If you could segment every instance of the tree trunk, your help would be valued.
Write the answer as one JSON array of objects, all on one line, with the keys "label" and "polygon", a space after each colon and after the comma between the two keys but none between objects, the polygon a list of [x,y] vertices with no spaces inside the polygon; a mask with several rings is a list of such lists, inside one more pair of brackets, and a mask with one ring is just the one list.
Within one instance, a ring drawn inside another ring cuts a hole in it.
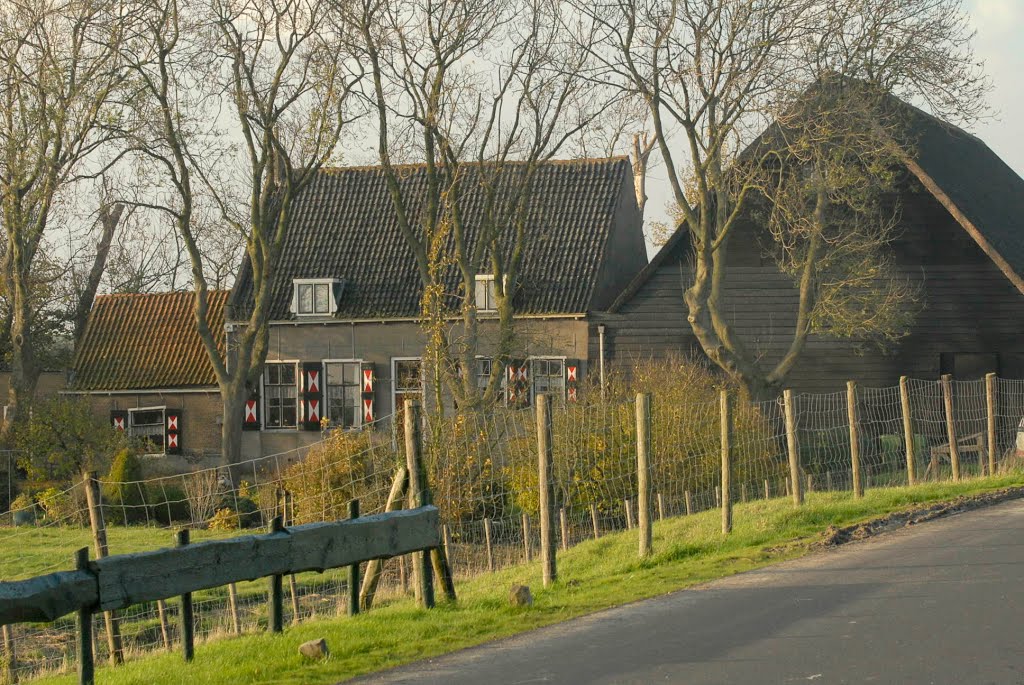
[{"label": "tree trunk", "polygon": [[3,426],[2,436],[5,443],[9,440],[14,423],[26,420],[34,395],[38,378],[31,332],[31,321],[27,294],[23,283],[14,283],[11,307],[13,313],[10,332],[11,348],[11,374],[8,398],[8,419]]},{"label": "tree trunk", "polygon": [[229,465],[237,463],[242,460],[241,445],[244,410],[247,394],[244,380],[233,379],[227,383],[221,386],[221,396],[223,405],[221,447],[222,463]]}]

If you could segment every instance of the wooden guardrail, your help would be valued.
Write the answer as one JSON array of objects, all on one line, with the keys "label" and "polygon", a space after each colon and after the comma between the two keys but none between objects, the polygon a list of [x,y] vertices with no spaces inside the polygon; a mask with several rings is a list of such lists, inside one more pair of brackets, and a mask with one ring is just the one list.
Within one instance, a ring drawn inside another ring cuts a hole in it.
[{"label": "wooden guardrail", "polygon": [[[352,566],[362,562],[437,548],[440,544],[439,515],[435,506],[421,507],[341,521],[283,528],[277,519],[271,533],[236,537],[132,554],[117,555],[85,562],[81,551],[78,570],[58,572],[14,582],[0,582],[0,625],[27,622],[49,622],[76,611],[88,614],[125,608],[134,604],[180,596],[187,599],[192,592],[265,577],[277,578],[289,574]],[[84,654],[80,643],[80,658],[79,671],[81,683],[92,682],[91,643]],[[186,644],[186,657],[192,647]]]}]

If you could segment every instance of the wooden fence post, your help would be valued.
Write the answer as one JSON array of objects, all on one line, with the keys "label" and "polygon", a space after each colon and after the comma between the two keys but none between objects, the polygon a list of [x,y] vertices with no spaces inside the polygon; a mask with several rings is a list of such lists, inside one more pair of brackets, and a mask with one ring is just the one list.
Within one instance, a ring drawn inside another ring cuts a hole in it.
[{"label": "wooden fence post", "polygon": [[233,633],[237,635],[241,633],[241,625],[238,604],[237,587],[235,583],[230,583],[228,586],[229,602],[229,608],[231,615]]},{"label": "wooden fence post", "polygon": [[528,515],[524,512],[521,515],[521,524],[523,536],[524,552],[524,558],[527,563],[531,562],[532,560],[530,520]]},{"label": "wooden fence post", "polygon": [[[383,568],[383,560],[375,559],[368,562],[360,593],[360,602],[363,610],[369,610],[372,606]],[[408,471],[404,465],[397,468],[384,512],[389,512],[393,511],[400,506],[408,483]]]},{"label": "wooden fence post", "polygon": [[805,492],[810,493],[814,491],[814,483],[813,474],[807,472],[806,477],[806,485]]},{"label": "wooden fence post", "polygon": [[663,521],[665,517],[665,511],[663,495],[659,492],[656,497],[657,501],[658,513],[658,520]]},{"label": "wooden fence post", "polygon": [[721,489],[720,485],[716,485],[714,489],[715,507],[718,508],[722,507]]},{"label": "wooden fence post", "polygon": [[536,412],[538,448],[538,478],[540,539],[543,587],[547,587],[557,579],[556,547],[554,523],[556,509],[554,487],[554,476],[552,456],[552,419],[550,411],[548,395],[541,393],[536,396]]},{"label": "wooden fence post", "polygon": [[[427,505],[429,497],[425,485],[425,474],[422,470],[422,440],[419,402],[407,398],[404,404],[404,428],[407,466],[409,473],[409,507],[414,508]],[[412,554],[413,562],[414,584],[421,607],[429,609],[435,606],[430,550]]]},{"label": "wooden fence post", "polygon": [[687,516],[692,515],[693,511],[692,495],[690,491],[688,490],[684,492],[684,497],[685,511]]},{"label": "wooden fence post", "polygon": [[790,480],[793,484],[792,491],[793,504],[798,507],[804,504],[804,493],[801,487],[799,450],[798,446],[796,428],[796,417],[794,400],[792,390],[787,388],[783,391],[785,422],[790,473]]},{"label": "wooden fence post", "polygon": [[485,518],[484,523],[485,541],[488,569],[489,572],[493,572],[495,569],[492,542],[492,537],[491,522],[489,518]]},{"label": "wooden fence post", "polygon": [[449,563],[450,567],[453,567],[454,549],[450,531],[448,524],[443,524],[442,529],[442,537],[445,556]]},{"label": "wooden fence post", "polygon": [[910,405],[908,380],[907,376],[900,376],[899,386],[903,425],[908,486],[915,486],[916,480],[915,443],[914,438],[912,417]]},{"label": "wooden fence post", "polygon": [[998,448],[997,441],[997,378],[995,373],[987,373],[986,378],[987,435],[988,453],[988,474],[990,477],[995,475],[996,471],[996,456]]},{"label": "wooden fence post", "polygon": [[[359,614],[360,567],[358,561],[349,567],[348,572],[348,605],[347,612],[350,617]],[[359,499],[354,499],[349,502],[349,519],[357,519],[360,515],[359,510],[360,506]]]},{"label": "wooden fence post", "polygon": [[17,683],[17,662],[15,646],[11,626],[4,624],[1,628],[5,659],[5,674],[7,682],[12,683]]},{"label": "wooden fence post", "polygon": [[[191,593],[184,593],[181,597],[180,626],[184,661],[191,662],[194,658],[194,617]],[[186,547],[190,542],[190,534],[188,528],[177,531],[176,538],[176,547]]]},{"label": "wooden fence post", "polygon": [[161,637],[164,648],[170,651],[171,647],[169,627],[167,618],[166,601],[164,600],[158,600],[157,602],[158,620],[160,624],[161,633]]},{"label": "wooden fence post", "polygon": [[764,479],[764,494],[766,500],[770,499],[770,486],[769,479]]},{"label": "wooden fence post", "polygon": [[861,476],[861,462],[860,455],[857,404],[857,390],[855,381],[851,380],[847,382],[847,397],[851,460],[851,469],[854,498],[863,498],[863,484]]},{"label": "wooden fence post", "polygon": [[636,395],[637,463],[639,548],[639,556],[643,558],[649,556],[652,551],[652,510],[651,497],[653,489],[650,478],[651,444],[651,395],[646,393]]},{"label": "wooden fence post", "polygon": [[593,529],[594,539],[599,539],[600,535],[599,520],[596,504],[590,504],[590,510],[592,522]]},{"label": "wooden fence post", "polygon": [[747,488],[746,483],[741,483],[740,489],[741,493],[741,502],[745,503],[748,501]]},{"label": "wooden fence post", "polygon": [[731,486],[732,438],[733,425],[732,404],[732,399],[726,390],[721,390],[720,395],[721,421],[721,479],[722,531],[724,535],[731,532],[733,527],[732,514],[732,505],[730,493]]},{"label": "wooden fence post", "polygon": [[560,508],[559,511],[561,538],[561,547],[563,551],[568,549],[568,525],[567,516],[564,508]]},{"label": "wooden fence post", "polygon": [[[96,471],[90,471],[85,474],[83,485],[85,489],[96,555],[98,560],[107,557],[109,553],[105,523],[101,505],[101,495],[99,482]],[[116,615],[113,611],[108,611],[103,613],[111,664],[116,665],[123,663],[123,648],[119,625]]]},{"label": "wooden fence post", "polygon": [[624,509],[626,525],[627,530],[631,530],[634,526],[633,514],[632,509],[632,500],[628,498],[623,500],[624,504]]},{"label": "wooden fence post", "polygon": [[941,382],[944,404],[946,425],[952,474],[952,478],[954,482],[960,482],[960,461],[956,435],[951,382],[952,378],[950,374],[945,374],[941,376]]},{"label": "wooden fence post", "polygon": [[[269,611],[268,628],[270,632],[279,633],[283,632],[283,589],[282,582],[283,576],[279,574],[269,576]],[[278,533],[284,531],[283,518],[281,514],[273,518],[271,522],[271,533]]]},{"label": "wooden fence post", "polygon": [[[82,606],[77,613],[77,630],[78,634],[77,649],[77,667],[80,685],[93,685],[95,669],[92,634],[92,609]],[[88,548],[87,547],[77,550],[75,558],[77,571],[87,571],[89,565]]]}]

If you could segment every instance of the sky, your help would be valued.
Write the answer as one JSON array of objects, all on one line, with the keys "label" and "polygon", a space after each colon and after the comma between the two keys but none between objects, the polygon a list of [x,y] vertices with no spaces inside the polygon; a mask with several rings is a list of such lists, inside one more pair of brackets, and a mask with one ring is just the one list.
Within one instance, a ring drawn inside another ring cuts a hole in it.
[{"label": "sky", "polygon": [[[1024,0],[966,0],[965,5],[976,33],[974,44],[977,56],[985,62],[985,71],[992,81],[993,87],[987,102],[992,110],[991,116],[973,126],[969,131],[982,140],[1018,174],[1024,177]],[[649,230],[651,221],[667,221],[666,205],[670,196],[664,168],[659,165],[649,171],[648,187],[649,203],[645,212]],[[658,247],[648,242],[648,252],[652,256]]]}]

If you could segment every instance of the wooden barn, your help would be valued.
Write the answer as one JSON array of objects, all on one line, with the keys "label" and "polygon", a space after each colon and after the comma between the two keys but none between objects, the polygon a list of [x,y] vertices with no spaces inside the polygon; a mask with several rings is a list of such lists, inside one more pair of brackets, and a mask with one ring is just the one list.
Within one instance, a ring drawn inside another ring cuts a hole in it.
[{"label": "wooden barn", "polygon": [[[840,390],[849,378],[873,386],[893,385],[901,375],[931,379],[948,372],[961,379],[977,378],[990,370],[1008,378],[1024,376],[1024,181],[977,137],[905,104],[917,151],[898,187],[902,224],[891,248],[900,274],[921,285],[920,309],[906,338],[883,350],[868,340],[842,339],[812,334],[786,385],[799,391],[826,392]],[[683,227],[671,238],[610,307],[604,319],[606,360],[619,366],[680,353],[701,353],[689,325],[682,292],[690,285],[692,260],[687,231]],[[734,236],[730,244],[726,294],[727,311],[738,336],[768,364],[780,359],[789,345],[796,322],[797,294],[791,279],[780,272],[760,244],[757,228],[747,227],[748,234]]]}]

